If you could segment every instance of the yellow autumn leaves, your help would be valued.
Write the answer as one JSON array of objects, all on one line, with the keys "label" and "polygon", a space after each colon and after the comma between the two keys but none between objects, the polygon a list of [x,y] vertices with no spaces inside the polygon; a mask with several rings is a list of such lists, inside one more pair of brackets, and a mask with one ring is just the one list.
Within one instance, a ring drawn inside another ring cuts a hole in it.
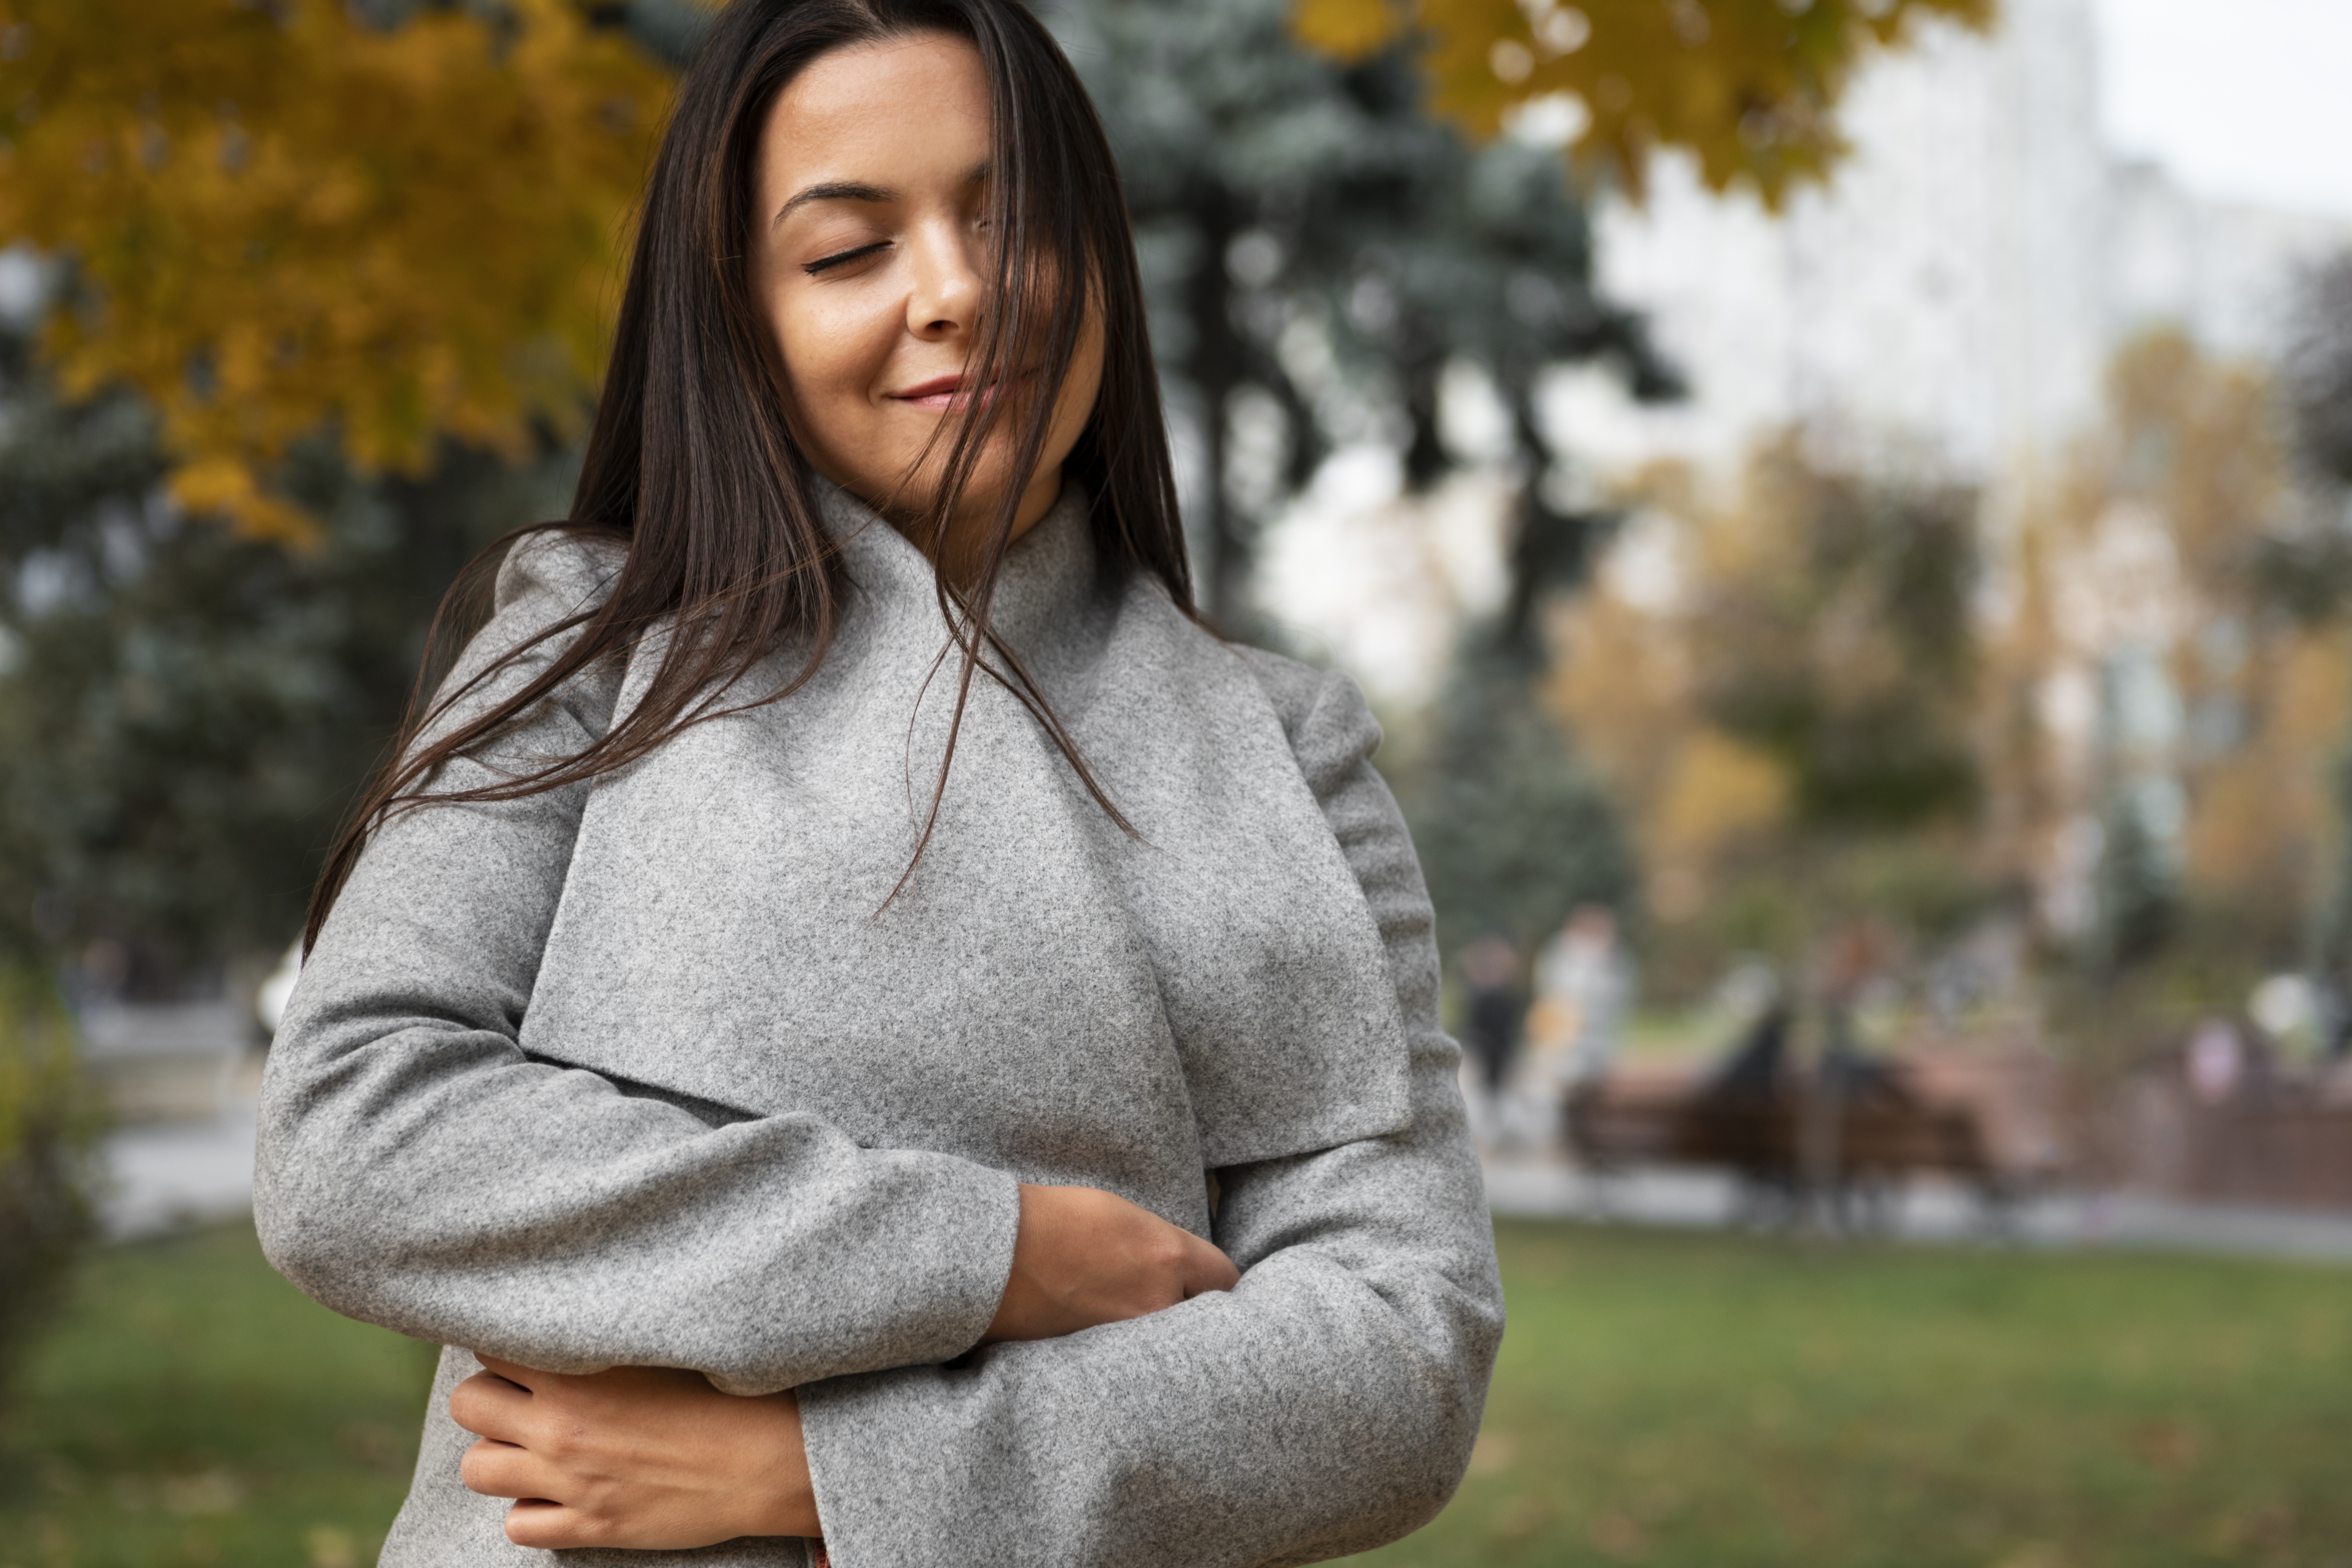
[{"label": "yellow autumn leaves", "polygon": [[1514,108],[1564,94],[1581,110],[1571,154],[1578,164],[1639,195],[1650,153],[1671,146],[1691,153],[1707,186],[1719,192],[1745,181],[1774,206],[1795,184],[1822,175],[1843,148],[1832,111],[1855,69],[1874,47],[1897,44],[1921,18],[1933,16],[1979,27],[1991,20],[1993,0],[1296,0],[1295,28],[1303,42],[1343,59],[1360,58],[1402,38],[1418,39],[1433,110],[1477,138],[1494,135]]},{"label": "yellow autumn leaves", "polygon": [[299,542],[314,525],[267,484],[290,444],[327,426],[362,468],[421,468],[441,436],[519,451],[541,424],[560,436],[577,430],[601,371],[604,327],[618,291],[625,224],[671,87],[667,71],[615,32],[594,28],[570,0],[509,0],[496,26],[469,12],[427,12],[395,28],[373,28],[339,0],[0,0],[0,236],[67,260],[73,272],[68,307],[51,312],[46,346],[69,394],[127,384],[161,410],[178,500],[256,534]]},{"label": "yellow autumn leaves", "polygon": [[[315,524],[269,485],[290,445],[324,428],[362,470],[422,468],[443,437],[517,452],[541,428],[561,439],[577,432],[602,374],[604,331],[619,290],[626,224],[673,80],[618,29],[593,26],[588,0],[501,0],[498,5],[423,10],[398,26],[376,27],[340,0],[0,0],[0,243],[26,242],[70,268],[67,308],[51,312],[45,345],[69,395],[123,384],[160,409],[177,500],[257,535],[299,542]],[[1840,148],[1831,110],[1860,58],[1924,13],[1982,22],[1990,0],[1296,0],[1295,28],[1305,44],[1349,59],[1406,39],[1420,48],[1433,110],[1478,138],[1494,134],[1516,104],[1570,94],[1589,116],[1573,157],[1637,191],[1651,150],[1685,147],[1717,188],[1746,178],[1773,202],[1796,180],[1820,174]]]}]

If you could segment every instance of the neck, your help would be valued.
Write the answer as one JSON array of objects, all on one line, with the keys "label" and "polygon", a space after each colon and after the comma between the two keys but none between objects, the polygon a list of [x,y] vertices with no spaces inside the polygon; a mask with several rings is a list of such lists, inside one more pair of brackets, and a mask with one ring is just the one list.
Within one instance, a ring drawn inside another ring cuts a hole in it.
[{"label": "neck", "polygon": [[[977,581],[986,558],[986,540],[995,514],[994,499],[985,504],[964,511],[955,519],[941,549],[933,553],[934,566],[958,588],[969,588]],[[1014,543],[1044,519],[1061,497],[1062,471],[1057,466],[1036,476],[1023,493],[1007,544]]]}]

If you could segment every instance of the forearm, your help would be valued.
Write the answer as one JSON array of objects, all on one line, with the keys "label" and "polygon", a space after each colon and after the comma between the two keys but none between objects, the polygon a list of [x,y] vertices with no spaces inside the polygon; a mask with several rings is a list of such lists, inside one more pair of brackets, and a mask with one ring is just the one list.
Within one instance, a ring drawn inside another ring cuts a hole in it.
[{"label": "forearm", "polygon": [[[518,1044],[567,880],[589,786],[581,784],[510,802],[424,805],[382,826],[352,873],[292,997],[265,1077],[256,1185],[257,1219],[272,1262],[333,1309],[409,1333],[565,1371],[613,1364],[696,1366],[735,1391],[771,1390],[840,1373],[947,1358],[971,1347],[988,1325],[1006,1278],[1018,1218],[1011,1176],[947,1154],[861,1147],[827,1122],[787,1114],[717,1125],[673,1104],[624,1094],[607,1079],[529,1058]],[[554,704],[502,745],[520,755],[577,750],[601,719]],[[487,783],[496,770],[461,760],[434,782],[439,791]]]},{"label": "forearm", "polygon": [[[1217,1233],[1248,1268],[1232,1294],[1204,1296],[1149,1317],[1037,1344],[992,1347],[957,1367],[917,1367],[815,1384],[799,1391],[818,1506],[844,1562],[883,1561],[906,1568],[997,1559],[1068,1563],[1250,1563],[1336,1556],[1398,1538],[1435,1512],[1458,1481],[1475,1435],[1501,1324],[1501,1305],[1477,1176],[1454,1114],[1429,1105],[1410,1134],[1230,1174]],[[1419,1077],[1425,1099],[1454,1094],[1434,1059]]]},{"label": "forearm", "polygon": [[694,1366],[733,1392],[767,1391],[839,1373],[947,1359],[976,1342],[994,1312],[1010,1264],[1019,1205],[1013,1178],[945,1155],[859,1149],[829,1126],[788,1116],[710,1128],[674,1106],[624,1097],[595,1077],[520,1061],[483,1067],[459,1045],[394,1037],[344,1062],[318,1094],[273,1096],[257,1174],[257,1219],[273,1263],[332,1309],[407,1333],[566,1372],[619,1364]]},{"label": "forearm", "polygon": [[[519,1544],[553,1549],[605,1546],[641,1550],[686,1548],[745,1535],[821,1534],[796,1394],[730,1398],[695,1373],[634,1366],[574,1376],[483,1355],[480,1372],[455,1386],[447,1402],[453,1422],[481,1438],[462,1458],[463,1482],[478,1494],[515,1500],[505,1531]],[[1012,1279],[989,1330],[992,1340],[1038,1340],[1145,1315],[1197,1293],[1230,1288],[1235,1270],[1216,1248],[1112,1194],[1081,1188],[1024,1185]]]}]

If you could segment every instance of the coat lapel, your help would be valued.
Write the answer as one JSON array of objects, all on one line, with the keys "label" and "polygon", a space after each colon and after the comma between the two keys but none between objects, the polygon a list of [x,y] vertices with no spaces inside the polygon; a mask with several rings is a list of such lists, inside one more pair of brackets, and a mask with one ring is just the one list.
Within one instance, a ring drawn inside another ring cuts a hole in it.
[{"label": "coat lapel", "polygon": [[[933,1146],[1017,1169],[1028,1179],[1090,1181],[1194,1224],[1201,1169],[1292,1154],[1395,1130],[1406,1121],[1404,1038],[1377,929],[1265,694],[1240,658],[1180,613],[1155,584],[1101,579],[1083,501],[1069,496],[1009,556],[995,618],[1139,837],[1124,835],[1101,811],[1041,725],[986,675],[974,679],[933,838],[902,888],[945,747],[958,674],[924,557],[873,513],[835,490],[826,511],[855,587],[836,643],[813,680],[783,700],[689,730],[593,792],[523,1042],[539,1053],[762,1115],[808,1109],[872,1146]],[[621,698],[633,701],[648,672],[643,654]]]}]

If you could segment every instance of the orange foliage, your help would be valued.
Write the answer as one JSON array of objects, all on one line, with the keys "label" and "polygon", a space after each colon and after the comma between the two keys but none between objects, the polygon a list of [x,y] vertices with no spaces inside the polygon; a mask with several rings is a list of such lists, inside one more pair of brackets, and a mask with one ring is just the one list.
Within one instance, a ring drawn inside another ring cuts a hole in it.
[{"label": "orange foliage", "polygon": [[667,69],[567,0],[508,0],[494,19],[466,12],[431,12],[393,30],[373,29],[337,0],[0,0],[0,234],[69,261],[76,289],[48,325],[46,346],[70,394],[126,383],[161,409],[178,500],[257,535],[301,541],[313,524],[266,482],[290,444],[328,425],[363,469],[420,469],[441,436],[514,452],[538,426],[576,433],[598,380],[632,202],[671,89]]},{"label": "orange foliage", "polygon": [[1643,476],[1643,489],[1664,503],[1633,525],[1646,533],[1640,546],[1664,552],[1664,573],[1676,583],[1664,602],[1643,602],[1619,570],[1607,570],[1560,621],[1561,655],[1547,695],[1616,799],[1627,804],[1643,868],[1646,903],[1669,924],[1690,918],[1742,867],[1780,846],[1790,828],[1790,778],[1779,762],[1711,728],[1702,714],[1692,624],[1696,585],[1742,571],[1752,552],[1752,534],[1737,517],[1698,505],[1683,472],[1664,470]]},{"label": "orange foliage", "polygon": [[[2260,568],[2265,542],[2292,521],[2297,501],[2272,389],[2255,368],[2216,361],[2177,332],[2156,332],[2126,345],[2111,369],[2105,426],[2075,452],[2057,482],[1990,531],[1991,580],[1972,600],[1970,637],[1979,651],[1957,722],[1982,784],[1979,797],[1960,821],[1908,833],[1916,845],[1940,844],[1986,888],[2038,893],[2060,936],[2089,910],[2058,894],[2087,873],[2062,846],[2110,806],[2117,785],[2156,780],[2176,786],[2185,811],[2174,853],[2186,904],[2231,961],[2290,962],[2341,872],[2344,824],[2334,791],[2352,735],[2352,668],[2342,622],[2310,624],[2284,613]],[[1802,604],[1807,552],[1792,529],[1820,510],[1804,488],[1798,446],[1759,445],[1736,500],[1711,503],[1686,471],[1661,465],[1633,479],[1626,496],[1647,505],[1560,621],[1563,657],[1548,695],[1627,812],[1641,845],[1651,904],[1668,926],[1722,902],[1803,829],[1786,763],[1738,743],[1711,721],[1705,700],[1710,648],[1723,648],[1729,597],[1780,593]],[[1780,626],[1781,646],[1750,636],[1733,647],[1752,665],[1821,658],[1822,692],[1867,697],[1890,667],[1871,626],[1842,633],[1836,603]],[[2154,667],[2171,718],[2121,721],[2117,671]]]},{"label": "orange foliage", "polygon": [[1792,185],[1822,176],[1844,149],[1834,111],[1857,66],[1875,48],[1900,46],[1920,18],[1935,16],[1980,28],[1992,19],[1990,0],[1294,0],[1294,30],[1303,43],[1343,59],[1360,59],[1406,36],[1417,37],[1433,111],[1480,139],[1494,136],[1514,108],[1551,94],[1572,94],[1590,117],[1572,146],[1574,162],[1640,195],[1648,154],[1669,146],[1692,153],[1708,187],[1720,191],[1744,180],[1775,207]]},{"label": "orange foliage", "polygon": [[[2177,331],[2163,331],[2126,344],[2110,369],[2105,427],[2077,452],[2062,483],[2018,519],[2008,567],[2008,610],[1988,630],[1989,697],[1984,726],[1992,828],[2004,863],[2022,880],[2044,877],[2063,826],[2100,811],[2102,789],[2119,780],[2157,775],[2178,783],[2187,808],[2178,847],[2181,890],[2216,930],[2273,961],[2294,953],[2312,910],[2327,893],[2328,847],[2341,834],[2328,784],[2352,723],[2352,677],[2339,627],[2298,623],[2268,599],[2255,569],[2264,539],[2290,515],[2295,500],[2272,388],[2256,368],[2214,360]],[[2153,743],[2129,735],[2100,738],[2102,671],[2134,647],[2156,652],[2178,711],[2178,733]]]},{"label": "orange foliage", "polygon": [[2328,798],[2328,774],[2345,747],[2352,714],[2352,679],[2338,628],[2299,625],[2265,603],[2252,567],[2262,538],[2288,514],[2294,494],[2273,386],[2256,367],[2213,360],[2176,331],[2144,336],[2120,353],[2108,379],[2112,429],[2098,460],[2111,494],[2147,506],[2169,529],[2184,598],[2168,667],[2188,718],[2179,766],[2190,806],[2182,845],[2187,882],[2207,903],[2286,947],[2326,889],[2328,857],[2317,852],[2343,831]]}]

